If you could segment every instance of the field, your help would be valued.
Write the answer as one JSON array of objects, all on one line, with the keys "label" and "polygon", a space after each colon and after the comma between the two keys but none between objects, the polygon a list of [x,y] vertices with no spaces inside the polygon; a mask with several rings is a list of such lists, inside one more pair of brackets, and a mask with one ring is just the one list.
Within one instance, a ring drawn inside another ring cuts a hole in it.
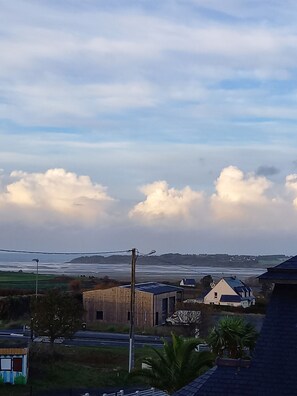
[{"label": "field", "polygon": [[[95,287],[103,288],[107,287],[111,287],[119,283],[108,278],[109,277],[101,278],[96,278],[93,276],[82,276],[78,277],[53,274],[45,275],[47,274],[38,274],[38,292],[46,292],[48,289],[57,288],[64,290],[80,291],[91,289]],[[0,271],[0,295],[4,295],[31,294],[35,292],[36,284],[36,274],[32,273]]]},{"label": "field", "polygon": [[[32,394],[37,396],[41,392],[45,390],[53,390],[84,388],[91,388],[102,389],[126,386],[135,386],[134,382],[128,378],[128,348],[98,348],[76,347],[66,347],[62,345],[56,345],[56,354],[52,358],[46,345],[34,345],[34,347],[30,352],[30,368],[29,383],[25,386],[0,385],[0,396],[29,396],[32,386]],[[136,364],[140,364],[142,358],[152,353],[149,348],[143,348],[141,349],[136,349]]]},{"label": "field", "polygon": [[[0,290],[6,289],[25,290],[35,290],[36,280],[36,275],[32,273],[14,272],[0,272]],[[38,289],[45,290],[51,288],[58,281],[54,280],[57,278],[56,275],[48,275],[38,274]],[[60,280],[59,285],[66,287],[69,281],[69,277],[65,278],[64,282]]]}]

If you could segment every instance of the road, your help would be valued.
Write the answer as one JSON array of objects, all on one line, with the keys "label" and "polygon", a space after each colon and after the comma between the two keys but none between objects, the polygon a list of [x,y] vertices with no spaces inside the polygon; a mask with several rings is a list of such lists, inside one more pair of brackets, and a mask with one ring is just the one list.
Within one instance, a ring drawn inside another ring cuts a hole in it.
[{"label": "road", "polygon": [[[107,333],[88,331],[77,331],[72,339],[65,339],[62,343],[63,345],[76,346],[80,346],[97,347],[95,346],[118,347],[122,346],[127,348],[129,344],[129,334],[111,333]],[[153,336],[135,335],[135,346],[140,348],[145,346],[160,347],[163,345],[162,338],[157,336]],[[22,329],[13,329],[9,330],[0,330],[0,339],[20,339],[29,341],[31,335],[27,333],[29,332],[24,333]]]}]

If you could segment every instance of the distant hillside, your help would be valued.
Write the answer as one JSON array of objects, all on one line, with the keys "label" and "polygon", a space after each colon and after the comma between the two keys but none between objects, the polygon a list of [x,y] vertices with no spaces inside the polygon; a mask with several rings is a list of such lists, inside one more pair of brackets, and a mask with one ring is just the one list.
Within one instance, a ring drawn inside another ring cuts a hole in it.
[{"label": "distant hillside", "polygon": [[[255,268],[259,267],[274,266],[290,258],[284,255],[265,255],[261,256],[239,255],[215,254],[183,254],[169,253],[158,256],[139,256],[137,261],[143,264],[156,265],[175,265],[210,266],[218,267],[222,266],[235,267],[251,267]],[[73,259],[70,263],[102,264],[126,264],[131,262],[131,255],[113,255],[111,256],[85,256]]]}]

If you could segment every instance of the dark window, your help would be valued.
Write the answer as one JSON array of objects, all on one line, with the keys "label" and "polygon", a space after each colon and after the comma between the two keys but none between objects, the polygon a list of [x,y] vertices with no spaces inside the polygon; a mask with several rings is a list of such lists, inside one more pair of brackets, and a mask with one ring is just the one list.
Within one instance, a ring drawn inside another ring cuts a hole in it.
[{"label": "dark window", "polygon": [[214,292],[214,298],[217,298],[218,294],[217,292]]},{"label": "dark window", "polygon": [[99,320],[103,320],[103,311],[96,311],[96,319]]},{"label": "dark window", "polygon": [[159,316],[157,311],[155,314],[155,325],[158,325],[158,316]]},{"label": "dark window", "polygon": [[174,313],[175,309],[175,297],[169,297],[169,313],[170,315]]},{"label": "dark window", "polygon": [[128,321],[130,321],[130,311],[128,311],[127,318]]},{"label": "dark window", "polygon": [[177,302],[181,302],[182,300],[182,292],[178,292],[176,293],[177,301]]},{"label": "dark window", "polygon": [[13,371],[18,372],[22,372],[22,358],[13,358]]}]

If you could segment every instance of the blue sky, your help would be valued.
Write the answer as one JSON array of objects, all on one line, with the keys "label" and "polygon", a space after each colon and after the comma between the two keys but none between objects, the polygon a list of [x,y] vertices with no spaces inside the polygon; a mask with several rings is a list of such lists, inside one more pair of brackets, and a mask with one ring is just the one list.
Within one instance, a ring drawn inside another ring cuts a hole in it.
[{"label": "blue sky", "polygon": [[296,25],[297,5],[294,1],[192,0],[95,1],[61,0],[0,0],[0,48],[1,52],[0,73],[0,227],[3,231],[3,247],[41,249],[109,250],[136,247],[142,251],[155,249],[160,253],[171,251],[205,253],[295,253],[295,232],[297,225],[297,88],[297,29]]}]

